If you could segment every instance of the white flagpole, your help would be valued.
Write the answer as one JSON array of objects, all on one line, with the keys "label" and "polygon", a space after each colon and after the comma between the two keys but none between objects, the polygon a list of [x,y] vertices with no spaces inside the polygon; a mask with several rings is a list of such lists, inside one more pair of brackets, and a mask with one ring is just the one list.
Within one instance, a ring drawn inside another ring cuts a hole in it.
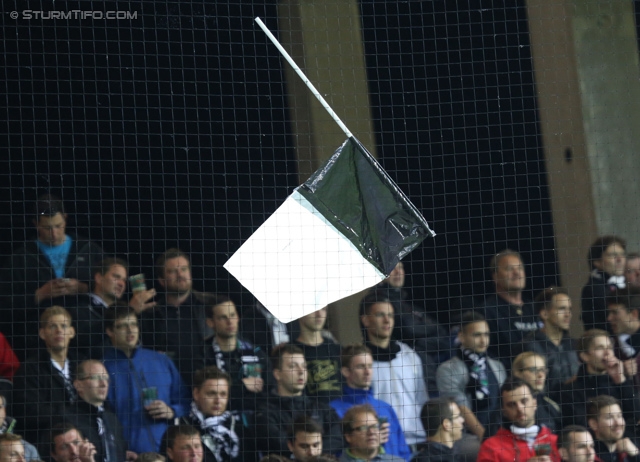
[{"label": "white flagpole", "polygon": [[258,16],[255,20],[261,28],[278,49],[313,94],[343,131],[349,138],[353,138],[353,134],[349,130],[315,87],[310,81],[288,53],[282,46],[276,38]]}]

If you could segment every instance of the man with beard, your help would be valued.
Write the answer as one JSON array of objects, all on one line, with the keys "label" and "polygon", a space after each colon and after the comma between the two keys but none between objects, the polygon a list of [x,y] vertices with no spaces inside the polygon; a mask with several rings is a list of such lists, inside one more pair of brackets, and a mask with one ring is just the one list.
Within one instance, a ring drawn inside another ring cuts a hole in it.
[{"label": "man with beard", "polygon": [[308,396],[328,400],[341,396],[342,390],[340,368],[340,359],[341,350],[339,345],[323,332],[327,318],[327,308],[325,307],[299,319],[300,334],[293,343],[302,349],[307,362],[308,376],[307,386],[305,391]]},{"label": "man with beard", "polygon": [[490,262],[491,277],[495,286],[495,293],[486,297],[484,304],[484,312],[491,334],[491,343],[489,350],[491,356],[501,361],[510,370],[511,360],[521,351],[518,351],[525,335],[539,328],[539,322],[535,314],[533,304],[524,297],[524,291],[526,287],[526,276],[524,264],[519,253],[509,249],[505,249],[494,256]]},{"label": "man with beard", "polygon": [[239,317],[235,303],[227,296],[216,296],[212,304],[206,307],[207,321],[208,326],[214,331],[214,335],[205,340],[204,353],[204,359],[200,367],[207,366],[215,366],[231,376],[229,410],[237,415],[244,414],[248,417],[255,412],[257,399],[266,396],[265,378],[268,372],[267,358],[263,351],[238,335]]},{"label": "man with beard", "polygon": [[243,447],[241,451],[243,425],[242,420],[235,417],[227,408],[230,396],[231,384],[230,375],[211,365],[195,372],[194,376],[193,399],[190,413],[179,420],[179,424],[187,424],[199,429],[200,437],[203,446],[204,462],[227,462],[239,460],[241,454],[250,453],[249,447]]},{"label": "man with beard", "polygon": [[586,424],[585,413],[585,405],[588,398],[604,394],[612,396],[624,403],[622,407],[627,424],[633,426],[640,421],[640,408],[634,388],[633,378],[625,372],[624,363],[615,356],[608,332],[600,329],[592,329],[585,332],[577,342],[577,350],[583,363],[579,370],[575,381],[564,387],[560,397],[564,425],[577,424]]},{"label": "man with beard", "polygon": [[109,375],[101,362],[94,360],[88,360],[83,362],[78,366],[76,379],[73,384],[79,398],[71,405],[67,406],[64,416],[59,419],[73,424],[96,448],[95,462],[121,462],[125,460],[135,460],[137,454],[127,451],[127,444],[123,436],[122,428],[116,416],[104,407],[108,392],[109,380]]},{"label": "man with beard", "polygon": [[618,236],[607,235],[598,238],[591,246],[588,253],[588,261],[592,270],[588,280],[582,291],[582,318],[585,329],[600,328],[607,325],[607,312],[606,299],[616,291],[626,286],[624,274],[626,269],[626,241]]},{"label": "man with beard", "polygon": [[585,427],[576,425],[571,425],[564,428],[558,436],[557,444],[561,458],[565,462],[603,462],[595,456],[594,442],[591,434]]},{"label": "man with beard", "polygon": [[206,324],[205,308],[209,303],[212,294],[193,291],[190,260],[187,254],[176,248],[168,250],[158,258],[156,265],[159,285],[165,289],[165,293],[161,296],[156,307],[143,312],[140,317],[141,339],[144,346],[166,354],[177,366],[186,384],[191,384],[193,372],[201,361],[203,340],[214,333]]},{"label": "man with beard", "polygon": [[542,328],[525,336],[523,344],[523,350],[534,352],[545,357],[548,369],[547,384],[547,392],[553,396],[560,391],[561,386],[571,381],[580,367],[578,356],[573,346],[573,342],[569,336],[569,330],[572,318],[572,303],[567,291],[563,288],[552,286],[540,292],[535,298],[535,307],[543,324]]},{"label": "man with beard", "polygon": [[132,307],[123,306],[110,309],[105,313],[106,333],[112,346],[104,350],[104,365],[110,375],[108,400],[122,425],[125,437],[130,443],[130,449],[139,453],[159,451],[162,437],[169,425],[170,419],[187,414],[189,402],[189,394],[176,367],[166,355],[139,346],[139,330],[137,317]]},{"label": "man with beard", "polygon": [[530,386],[525,382],[515,378],[511,378],[503,385],[501,389],[503,424],[496,434],[483,442],[476,462],[559,462],[560,458],[556,443],[558,438],[545,425],[537,425],[535,417],[537,405]]},{"label": "man with beard", "polygon": [[543,356],[533,352],[523,352],[514,359],[512,372],[513,376],[518,378],[527,383],[531,388],[537,403],[536,421],[540,424],[544,424],[553,432],[559,431],[562,427],[562,416],[560,406],[545,393],[547,372],[546,360]]},{"label": "man with beard", "polygon": [[340,462],[401,462],[405,460],[398,456],[386,453],[383,448],[380,442],[380,429],[378,416],[372,406],[368,404],[364,404],[351,407],[342,418],[344,438],[347,442],[347,446],[340,457]]},{"label": "man with beard", "polygon": [[14,390],[12,408],[15,416],[24,428],[23,432],[27,441],[32,441],[37,444],[40,432],[49,429],[63,413],[64,407],[76,401],[77,395],[73,385],[73,377],[79,357],[69,349],[69,344],[75,336],[71,315],[63,307],[55,306],[46,309],[41,315],[39,335],[46,347],[22,363],[14,378]]},{"label": "man with beard", "polygon": [[629,438],[625,436],[626,423],[621,409],[620,402],[611,396],[601,395],[590,399],[587,405],[587,414],[588,424],[595,437],[595,451],[598,458],[604,462],[626,462],[635,461],[640,458],[640,452],[636,444]]}]

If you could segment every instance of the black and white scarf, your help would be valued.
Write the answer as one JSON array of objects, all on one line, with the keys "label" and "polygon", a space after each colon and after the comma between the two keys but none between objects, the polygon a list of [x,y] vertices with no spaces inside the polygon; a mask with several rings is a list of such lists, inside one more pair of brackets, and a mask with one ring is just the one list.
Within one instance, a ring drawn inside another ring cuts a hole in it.
[{"label": "black and white scarf", "polygon": [[489,387],[487,354],[478,354],[469,349],[462,349],[460,352],[461,357],[467,366],[470,378],[468,387],[475,399],[474,401],[476,410],[483,410],[487,408],[489,404],[488,396],[490,392]]},{"label": "black and white scarf", "polygon": [[205,417],[199,410],[194,402],[192,402],[189,417],[194,422],[198,422],[204,433],[201,438],[203,443],[214,455],[217,462],[224,462],[232,460],[238,457],[239,453],[239,439],[235,431],[235,418],[228,410],[219,416]]}]

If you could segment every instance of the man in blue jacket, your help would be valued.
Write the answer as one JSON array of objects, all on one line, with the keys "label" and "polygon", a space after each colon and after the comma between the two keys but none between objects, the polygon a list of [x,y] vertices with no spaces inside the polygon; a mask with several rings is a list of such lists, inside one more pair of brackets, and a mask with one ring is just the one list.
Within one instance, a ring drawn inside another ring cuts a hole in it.
[{"label": "man in blue jacket", "polygon": [[360,344],[354,344],[343,347],[341,358],[341,372],[346,382],[343,386],[343,397],[329,402],[339,416],[343,418],[347,411],[355,405],[370,404],[375,410],[381,420],[380,433],[380,439],[386,453],[401,457],[408,461],[411,457],[411,452],[405,440],[403,431],[397,416],[391,405],[383,401],[374,398],[371,386],[373,375],[373,358],[369,348]]},{"label": "man in blue jacket", "polygon": [[138,453],[149,452],[159,452],[162,437],[174,418],[183,416],[187,413],[190,400],[189,394],[175,365],[167,356],[138,346],[139,334],[138,320],[135,311],[127,306],[118,306],[105,314],[106,333],[114,347],[105,349],[104,364],[110,376],[108,399],[124,429],[124,435],[129,443],[131,450]]}]

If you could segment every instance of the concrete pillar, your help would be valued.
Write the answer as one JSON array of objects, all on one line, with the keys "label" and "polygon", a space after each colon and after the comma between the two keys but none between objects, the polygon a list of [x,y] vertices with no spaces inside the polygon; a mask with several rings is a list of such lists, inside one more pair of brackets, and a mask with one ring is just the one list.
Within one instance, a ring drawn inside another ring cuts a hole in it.
[{"label": "concrete pillar", "polygon": [[[280,41],[352,133],[375,155],[375,139],[370,106],[358,3],[354,0],[282,0],[279,4],[278,28]],[[285,69],[292,125],[298,161],[299,180],[302,184],[344,141],[346,136],[291,68],[285,63]],[[358,294],[333,304],[329,308],[329,320],[333,332],[343,344],[361,340],[357,314],[358,304],[364,294]]]},{"label": "concrete pillar", "polygon": [[[551,199],[561,283],[569,289],[575,307],[580,307],[580,291],[587,279],[589,270],[586,258],[588,247],[598,235],[614,233],[627,238],[630,249],[640,249],[640,215],[637,210],[640,184],[636,179],[640,164],[636,139],[640,130],[640,87],[637,44],[633,3],[627,0],[555,0],[527,0],[528,14],[543,141]],[[576,321],[572,334],[581,333],[581,324]]]}]

